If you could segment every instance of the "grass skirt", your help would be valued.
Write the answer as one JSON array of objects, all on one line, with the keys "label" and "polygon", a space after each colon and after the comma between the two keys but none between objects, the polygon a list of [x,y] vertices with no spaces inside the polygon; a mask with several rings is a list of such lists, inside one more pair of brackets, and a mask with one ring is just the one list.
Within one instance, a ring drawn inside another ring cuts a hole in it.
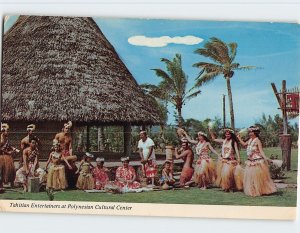
[{"label": "grass skirt", "polygon": [[14,162],[12,156],[8,155],[0,155],[1,159],[0,163],[2,163],[2,179],[3,183],[8,183],[10,182],[13,186],[16,175],[16,171],[14,166]]},{"label": "grass skirt", "polygon": [[49,170],[47,177],[47,188],[51,188],[55,190],[62,190],[66,188],[67,186],[66,178],[65,173],[65,167],[62,165],[52,165]]},{"label": "grass skirt", "polygon": [[200,187],[203,187],[211,184],[215,182],[216,173],[215,168],[215,166],[213,160],[210,158],[199,158],[199,159],[196,164],[195,168],[194,179],[195,183]]},{"label": "grass skirt", "polygon": [[245,162],[246,166],[245,168],[244,183],[244,193],[249,196],[254,196],[252,197],[258,196],[265,195],[273,193],[277,191],[275,185],[272,180],[270,174],[268,166],[265,161],[263,159],[259,160],[253,161],[248,160]]},{"label": "grass skirt", "polygon": [[90,190],[94,189],[94,183],[95,185],[94,179],[92,175],[92,173],[89,173],[81,172],[78,178],[77,182],[76,187],[81,190]]},{"label": "grass skirt", "polygon": [[226,191],[235,189],[240,191],[243,190],[243,186],[244,170],[238,163],[237,160],[230,160],[222,159],[218,161],[217,168],[217,174],[216,185]]}]

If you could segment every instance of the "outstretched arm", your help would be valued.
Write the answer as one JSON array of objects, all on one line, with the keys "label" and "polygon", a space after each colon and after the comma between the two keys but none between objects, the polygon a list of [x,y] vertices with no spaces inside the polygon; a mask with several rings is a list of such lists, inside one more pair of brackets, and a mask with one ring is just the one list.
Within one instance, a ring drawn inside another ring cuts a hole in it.
[{"label": "outstretched arm", "polygon": [[211,137],[213,141],[221,144],[221,142],[222,144],[224,140],[222,139],[218,139],[215,134],[214,131],[213,133],[211,129],[209,129],[209,132]]},{"label": "outstretched arm", "polygon": [[199,142],[196,140],[191,139],[191,137],[185,132],[183,132],[184,137],[191,143],[193,144],[197,144]]},{"label": "outstretched arm", "polygon": [[248,145],[248,141],[245,142],[245,140],[244,142],[238,133],[237,137],[242,146],[246,147]]},{"label": "outstretched arm", "polygon": [[219,157],[221,157],[221,154],[216,151],[208,141],[207,144],[210,150]]}]

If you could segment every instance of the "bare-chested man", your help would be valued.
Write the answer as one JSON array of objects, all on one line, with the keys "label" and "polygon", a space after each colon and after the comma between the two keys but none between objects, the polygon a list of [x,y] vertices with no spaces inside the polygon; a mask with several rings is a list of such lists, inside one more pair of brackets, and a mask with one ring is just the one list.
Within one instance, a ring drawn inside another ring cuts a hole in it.
[{"label": "bare-chested man", "polygon": [[64,129],[63,127],[62,132],[56,134],[55,139],[59,142],[61,150],[62,150],[62,156],[66,158],[69,161],[73,161],[77,160],[77,156],[73,155],[72,152],[72,138],[70,134],[70,130],[72,126],[72,122],[70,120],[69,122],[64,124]]},{"label": "bare-chested man", "polygon": [[[22,139],[20,147],[22,151],[30,146],[30,142],[33,138],[36,142],[36,145],[37,149],[38,149],[40,145],[40,141],[38,137],[35,134],[34,136],[34,132],[36,128],[37,127],[33,124],[29,124],[31,125],[28,125],[26,131],[27,129],[27,136]],[[23,157],[21,154],[19,161],[19,167],[20,169],[23,165]]]},{"label": "bare-chested man", "polygon": [[59,143],[61,150],[62,160],[66,160],[69,162],[70,168],[64,161],[63,163],[66,169],[65,168],[67,182],[68,184],[68,188],[75,188],[77,179],[77,175],[76,174],[77,168],[75,164],[76,160],[77,160],[77,156],[73,155],[72,150],[72,136],[71,138],[70,130],[72,126],[72,122],[70,121],[66,123],[65,122],[62,132],[56,134],[55,138]]},{"label": "bare-chested man", "polygon": [[180,149],[176,148],[175,149],[175,156],[177,159],[181,159],[180,158],[184,160],[184,163],[180,178],[180,186],[185,186],[187,182],[191,181],[194,171],[193,167],[192,166],[194,158],[194,155],[192,150],[189,146],[189,145],[188,141],[184,140],[182,140],[182,144]]},{"label": "bare-chested man", "polygon": [[19,183],[23,185],[24,191],[27,192],[28,190],[28,179],[31,177],[39,177],[41,182],[43,177],[45,173],[43,169],[39,168],[39,153],[37,147],[36,148],[37,142],[33,139],[30,140],[29,147],[28,147],[23,150],[23,165],[16,173],[16,178],[15,183]]}]

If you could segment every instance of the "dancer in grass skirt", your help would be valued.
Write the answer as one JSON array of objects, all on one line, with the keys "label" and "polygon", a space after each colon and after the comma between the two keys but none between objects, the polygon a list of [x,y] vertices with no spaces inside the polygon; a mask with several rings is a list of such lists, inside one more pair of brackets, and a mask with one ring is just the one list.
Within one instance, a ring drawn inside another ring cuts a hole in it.
[{"label": "dancer in grass skirt", "polygon": [[244,192],[246,195],[255,197],[258,196],[271,194],[276,192],[276,188],[271,178],[270,171],[267,163],[272,161],[268,158],[267,158],[262,148],[262,144],[259,138],[260,129],[255,126],[250,126],[248,129],[250,139],[248,141],[244,142],[238,134],[239,141],[243,146],[247,147],[247,159],[245,163],[244,186]]},{"label": "dancer in grass skirt", "polygon": [[60,145],[58,141],[54,139],[53,142],[53,151],[50,153],[49,158],[46,165],[45,169],[46,171],[51,161],[51,165],[48,171],[47,178],[47,185],[46,185],[48,189],[58,190],[62,190],[66,189],[67,185],[67,182],[65,172],[65,166],[62,164],[64,161],[67,166],[67,169],[72,169],[72,168],[68,161],[62,156],[60,148]]},{"label": "dancer in grass skirt", "polygon": [[86,155],[85,159],[82,161],[79,167],[80,172],[79,175],[77,182],[76,187],[81,190],[90,190],[94,189],[94,180],[92,172],[93,168],[94,168],[91,162],[94,156],[91,154],[87,152]]},{"label": "dancer in grass skirt", "polygon": [[222,146],[221,159],[220,157],[217,163],[217,177],[215,182],[217,186],[222,188],[226,192],[235,190],[239,191],[243,190],[243,173],[244,173],[243,169],[240,165],[240,157],[237,138],[233,130],[229,128],[224,129],[225,135],[225,139],[219,139],[210,131],[213,141],[220,143]]},{"label": "dancer in grass skirt", "polygon": [[216,175],[216,171],[215,166],[213,159],[209,156],[210,151],[220,157],[221,155],[217,153],[211,145],[209,140],[206,134],[205,133],[200,131],[197,135],[198,135],[198,140],[192,140],[185,132],[185,137],[187,138],[190,143],[196,144],[196,154],[199,156],[195,166],[194,179],[195,183],[203,190],[207,188],[207,187],[215,182]]},{"label": "dancer in grass skirt", "polygon": [[10,183],[11,187],[12,185],[13,187],[16,174],[16,172],[14,164],[13,155],[19,152],[19,150],[15,148],[10,145],[8,136],[9,134],[9,125],[6,123],[1,123],[1,129],[0,150],[0,190],[4,189],[3,188],[3,184]]}]

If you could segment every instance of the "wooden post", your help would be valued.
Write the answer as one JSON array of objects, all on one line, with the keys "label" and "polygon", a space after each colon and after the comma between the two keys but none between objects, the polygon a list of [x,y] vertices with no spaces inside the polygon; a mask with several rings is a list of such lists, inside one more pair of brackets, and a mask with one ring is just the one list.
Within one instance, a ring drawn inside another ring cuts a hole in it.
[{"label": "wooden post", "polygon": [[130,157],[131,157],[131,124],[129,123],[125,123],[124,126],[124,155]]},{"label": "wooden post", "polygon": [[105,141],[104,143],[105,139],[104,132],[104,128],[101,124],[101,126],[98,126],[97,129],[97,134],[98,150],[99,152],[103,152],[105,149]]},{"label": "wooden post", "polygon": [[223,128],[226,128],[226,111],[225,100],[225,96],[223,93]]},{"label": "wooden post", "polygon": [[279,142],[282,152],[282,159],[286,166],[288,172],[291,168],[291,147],[292,143],[291,136],[288,132],[288,124],[286,108],[286,80],[282,80],[282,85],[281,96],[278,92],[276,87],[274,83],[271,83],[274,92],[282,112],[283,124],[283,134],[279,135]]},{"label": "wooden post", "polygon": [[86,151],[89,152],[90,150],[90,125],[87,125],[87,129],[86,144]]},{"label": "wooden post", "polygon": [[283,124],[283,134],[287,134],[288,132],[288,125],[286,109],[286,80],[283,80],[282,83],[282,93],[281,104],[282,108]]}]

